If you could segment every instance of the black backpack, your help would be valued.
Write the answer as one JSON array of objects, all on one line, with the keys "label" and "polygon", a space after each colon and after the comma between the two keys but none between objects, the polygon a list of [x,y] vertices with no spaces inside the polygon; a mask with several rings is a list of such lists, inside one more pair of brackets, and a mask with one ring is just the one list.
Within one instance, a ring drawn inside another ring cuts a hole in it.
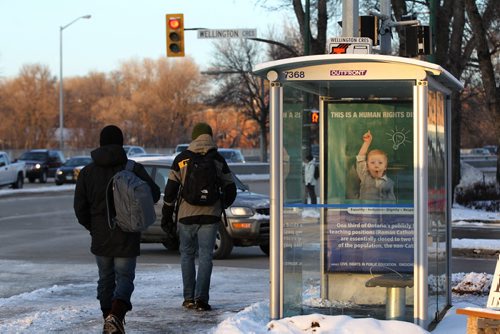
[{"label": "black backpack", "polygon": [[221,193],[220,186],[218,181],[216,164],[215,163],[215,157],[218,151],[214,150],[204,154],[200,154],[194,153],[191,158],[187,161],[186,174],[182,188],[181,193],[182,198],[192,205],[205,206],[213,205],[217,200],[221,198]]}]

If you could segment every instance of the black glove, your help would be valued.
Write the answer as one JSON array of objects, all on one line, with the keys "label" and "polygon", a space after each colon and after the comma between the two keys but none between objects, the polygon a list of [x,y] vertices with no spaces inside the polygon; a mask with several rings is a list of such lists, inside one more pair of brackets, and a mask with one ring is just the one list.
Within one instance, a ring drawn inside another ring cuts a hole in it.
[{"label": "black glove", "polygon": [[163,205],[162,212],[161,226],[162,230],[166,232],[167,233],[171,233],[173,229],[176,233],[176,227],[173,220],[174,206]]},{"label": "black glove", "polygon": [[161,226],[162,230],[166,233],[166,240],[164,244],[168,249],[173,250],[178,250],[179,246],[179,240],[177,234],[177,227],[173,220],[174,207],[170,206],[164,205],[162,209],[162,215]]}]

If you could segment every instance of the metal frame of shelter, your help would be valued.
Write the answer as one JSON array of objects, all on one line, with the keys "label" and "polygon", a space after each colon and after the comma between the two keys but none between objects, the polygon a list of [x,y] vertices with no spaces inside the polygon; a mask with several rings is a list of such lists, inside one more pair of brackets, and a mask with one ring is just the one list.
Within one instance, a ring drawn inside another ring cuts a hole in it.
[{"label": "metal frame of shelter", "polygon": [[[258,64],[253,70],[256,75],[267,78],[270,83],[270,178],[271,219],[270,234],[270,319],[299,314],[318,313],[406,320],[427,328],[434,322],[439,321],[451,304],[450,292],[451,206],[451,92],[464,88],[460,82],[439,65],[408,58],[366,54],[318,55],[292,58]],[[361,175],[353,170],[359,166],[363,134],[368,128],[373,135],[373,144],[386,150],[386,170],[394,184],[394,196],[366,197],[360,189]],[[301,132],[305,110],[319,109],[319,153],[320,176],[318,180],[319,203],[304,205],[303,172],[304,150]],[[308,295],[311,290],[318,293]]]}]

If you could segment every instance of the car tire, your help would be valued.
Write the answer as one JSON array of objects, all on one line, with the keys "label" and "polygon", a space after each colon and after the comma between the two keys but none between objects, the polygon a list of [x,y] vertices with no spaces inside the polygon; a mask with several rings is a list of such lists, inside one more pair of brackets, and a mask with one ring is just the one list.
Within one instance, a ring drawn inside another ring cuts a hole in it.
[{"label": "car tire", "polygon": [[47,179],[48,179],[47,175],[47,171],[43,171],[39,179],[40,183],[47,183]]},{"label": "car tire", "polygon": [[269,244],[263,244],[259,245],[260,249],[267,255],[271,254],[270,253],[270,249]]},{"label": "car tire", "polygon": [[13,189],[19,189],[23,188],[24,180],[24,178],[22,174],[19,174],[16,180],[17,181],[13,183],[12,186]]},{"label": "car tire", "polygon": [[30,178],[32,177],[28,178],[28,179],[30,183],[34,183],[35,182],[35,178]]},{"label": "car tire", "polygon": [[218,231],[216,236],[216,240],[214,248],[213,257],[215,259],[223,259],[227,258],[230,254],[233,248],[233,242],[222,223],[219,223]]},{"label": "car tire", "polygon": [[55,183],[58,187],[59,186],[63,184],[63,182],[59,181],[56,180]]}]

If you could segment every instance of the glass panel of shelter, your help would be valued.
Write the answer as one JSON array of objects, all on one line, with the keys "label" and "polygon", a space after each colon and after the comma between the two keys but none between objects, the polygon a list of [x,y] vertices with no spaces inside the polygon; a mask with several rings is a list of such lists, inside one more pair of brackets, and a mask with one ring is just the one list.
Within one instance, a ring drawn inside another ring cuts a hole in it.
[{"label": "glass panel of shelter", "polygon": [[428,318],[433,319],[443,312],[448,304],[448,290],[447,285],[449,281],[448,271],[446,263],[447,254],[446,241],[449,238],[446,223],[446,182],[445,174],[447,155],[445,140],[445,99],[443,93],[430,90],[428,96],[428,196],[428,220],[429,224],[428,229]]},{"label": "glass panel of shelter", "polygon": [[[359,98],[359,91],[355,100],[347,101],[333,98],[321,94],[335,95],[332,87],[321,87],[314,98],[323,100],[320,125],[324,134],[324,156],[319,156],[325,176],[321,183],[322,201],[316,205],[305,203],[304,179],[303,169],[304,153],[302,137],[305,105],[304,92],[284,83],[284,95],[282,112],[284,177],[283,188],[283,231],[284,243],[283,252],[284,290],[283,316],[314,313],[333,314],[343,314],[384,319],[390,317],[413,322],[413,260],[414,238],[413,191],[413,106],[411,102],[413,83],[405,82],[406,90],[400,87],[399,98],[373,97]],[[370,150],[376,149],[374,156],[379,155],[379,160],[385,161],[385,169],[380,178],[383,186],[372,184],[375,190],[366,186],[372,176],[361,172],[367,161],[357,157],[368,133],[371,138]],[[398,303],[388,311],[388,297]],[[361,185],[362,178],[366,178],[365,182]]]}]

